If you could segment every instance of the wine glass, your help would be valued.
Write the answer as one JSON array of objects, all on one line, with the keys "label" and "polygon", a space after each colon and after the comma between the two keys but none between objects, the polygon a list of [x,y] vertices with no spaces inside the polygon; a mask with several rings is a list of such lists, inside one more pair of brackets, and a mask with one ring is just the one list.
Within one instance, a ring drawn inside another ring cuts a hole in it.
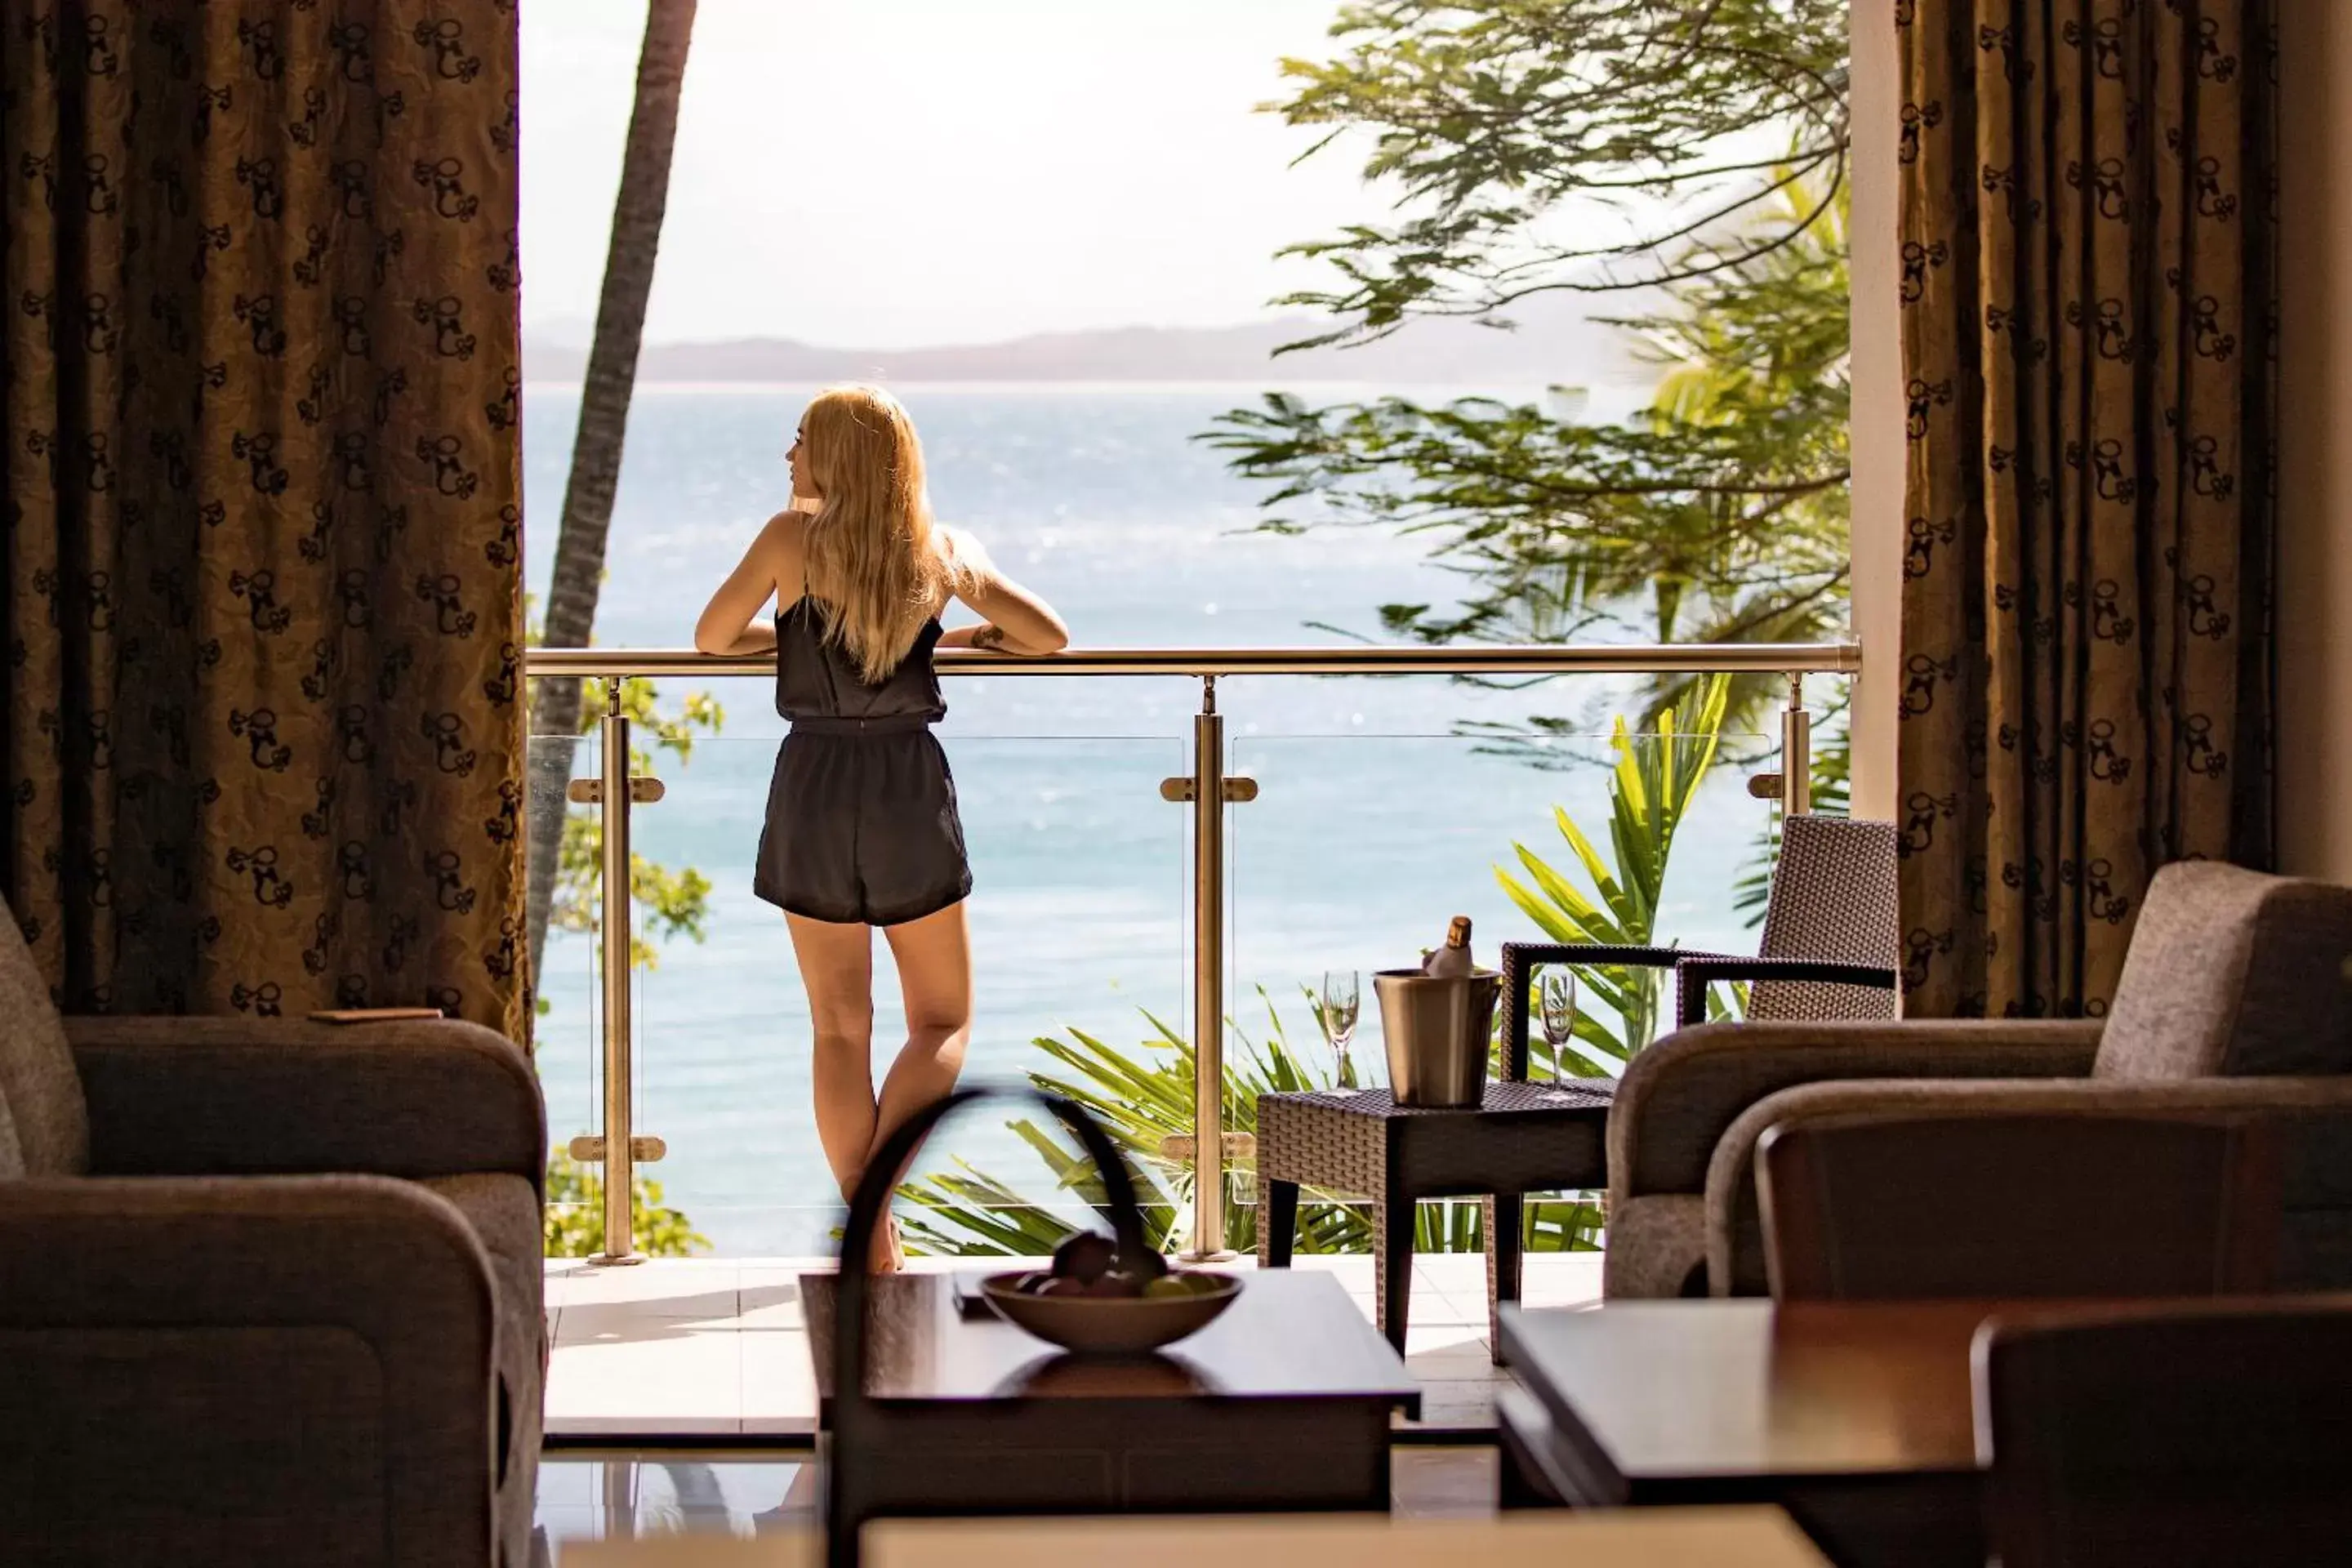
[{"label": "wine glass", "polygon": [[1559,968],[1547,971],[1541,977],[1539,994],[1540,1023],[1544,1037],[1552,1053],[1555,1079],[1561,1076],[1561,1051],[1571,1044],[1578,1017],[1578,986],[1573,969]]},{"label": "wine glass", "polygon": [[1338,1087],[1343,1093],[1359,1087],[1349,1052],[1357,1026],[1360,1010],[1359,973],[1335,970],[1323,973],[1319,996],[1318,1021],[1335,1054]]}]

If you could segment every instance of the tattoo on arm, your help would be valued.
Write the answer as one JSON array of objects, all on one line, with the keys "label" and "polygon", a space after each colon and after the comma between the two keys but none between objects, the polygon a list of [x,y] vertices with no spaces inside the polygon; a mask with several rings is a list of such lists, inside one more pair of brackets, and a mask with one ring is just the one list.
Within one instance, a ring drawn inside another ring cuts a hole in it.
[{"label": "tattoo on arm", "polygon": [[974,631],[971,645],[976,648],[988,649],[1003,648],[1005,639],[1005,633],[993,624],[984,624]]}]

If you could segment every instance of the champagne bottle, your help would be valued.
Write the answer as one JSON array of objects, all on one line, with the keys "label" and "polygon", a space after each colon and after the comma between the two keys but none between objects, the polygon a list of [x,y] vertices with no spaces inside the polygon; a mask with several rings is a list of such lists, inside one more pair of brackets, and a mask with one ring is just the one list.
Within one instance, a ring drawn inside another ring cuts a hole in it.
[{"label": "champagne bottle", "polygon": [[1428,956],[1423,964],[1424,973],[1431,977],[1465,977],[1473,973],[1475,966],[1470,949],[1471,921],[1468,916],[1455,916],[1450,922],[1444,944]]}]

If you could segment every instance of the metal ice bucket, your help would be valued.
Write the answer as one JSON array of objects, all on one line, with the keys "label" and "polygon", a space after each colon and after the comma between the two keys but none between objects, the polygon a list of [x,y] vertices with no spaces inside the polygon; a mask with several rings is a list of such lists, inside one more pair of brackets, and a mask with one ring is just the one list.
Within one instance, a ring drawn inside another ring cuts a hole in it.
[{"label": "metal ice bucket", "polygon": [[1394,1103],[1421,1109],[1474,1107],[1481,1104],[1487,1074],[1492,1026],[1501,977],[1492,971],[1456,977],[1430,977],[1416,970],[1380,971],[1374,974]]}]

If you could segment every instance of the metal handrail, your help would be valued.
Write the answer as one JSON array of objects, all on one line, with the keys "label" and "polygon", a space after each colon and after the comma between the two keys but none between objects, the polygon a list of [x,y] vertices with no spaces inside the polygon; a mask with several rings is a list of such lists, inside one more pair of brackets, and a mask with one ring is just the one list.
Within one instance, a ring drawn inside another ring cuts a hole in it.
[{"label": "metal handrail", "polygon": [[[1256,675],[1321,676],[1472,675],[1533,678],[1571,674],[1768,674],[1788,679],[1790,696],[1782,718],[1782,766],[1776,784],[1784,813],[1809,811],[1810,718],[1802,703],[1806,674],[1858,674],[1864,660],[1859,644],[1844,643],[1163,648],[1087,648],[1034,658],[961,648],[936,654],[940,673],[956,676],[1165,677],[1200,679],[1202,702],[1193,720],[1192,770],[1161,783],[1161,798],[1192,805],[1194,1043],[1193,1234],[1188,1258],[1226,1256],[1223,1107],[1224,811],[1256,795],[1253,782],[1226,774],[1223,722],[1215,700],[1219,679]],[[526,678],[596,679],[604,683],[601,778],[573,784],[572,798],[598,805],[604,823],[600,889],[605,1079],[604,1132],[573,1141],[575,1157],[604,1161],[607,1264],[635,1262],[630,1199],[635,1163],[661,1158],[662,1142],[634,1133],[630,1000],[631,918],[625,897],[615,910],[608,892],[626,879],[632,805],[661,798],[659,782],[628,775],[630,725],[620,683],[639,677],[744,677],[773,674],[774,652],[710,657],[691,648],[531,648],[523,655]]]},{"label": "metal handrail", "polygon": [[[934,659],[942,673],[962,675],[1177,677],[1202,679],[1245,676],[1652,674],[1655,673],[1855,674],[1863,665],[1858,643],[1782,644],[1514,645],[1438,647],[1343,646],[1328,647],[1083,648],[1034,658],[967,649],[941,649]],[[589,679],[772,674],[774,653],[710,656],[690,648],[531,648],[524,654],[528,678],[575,677]]]}]

